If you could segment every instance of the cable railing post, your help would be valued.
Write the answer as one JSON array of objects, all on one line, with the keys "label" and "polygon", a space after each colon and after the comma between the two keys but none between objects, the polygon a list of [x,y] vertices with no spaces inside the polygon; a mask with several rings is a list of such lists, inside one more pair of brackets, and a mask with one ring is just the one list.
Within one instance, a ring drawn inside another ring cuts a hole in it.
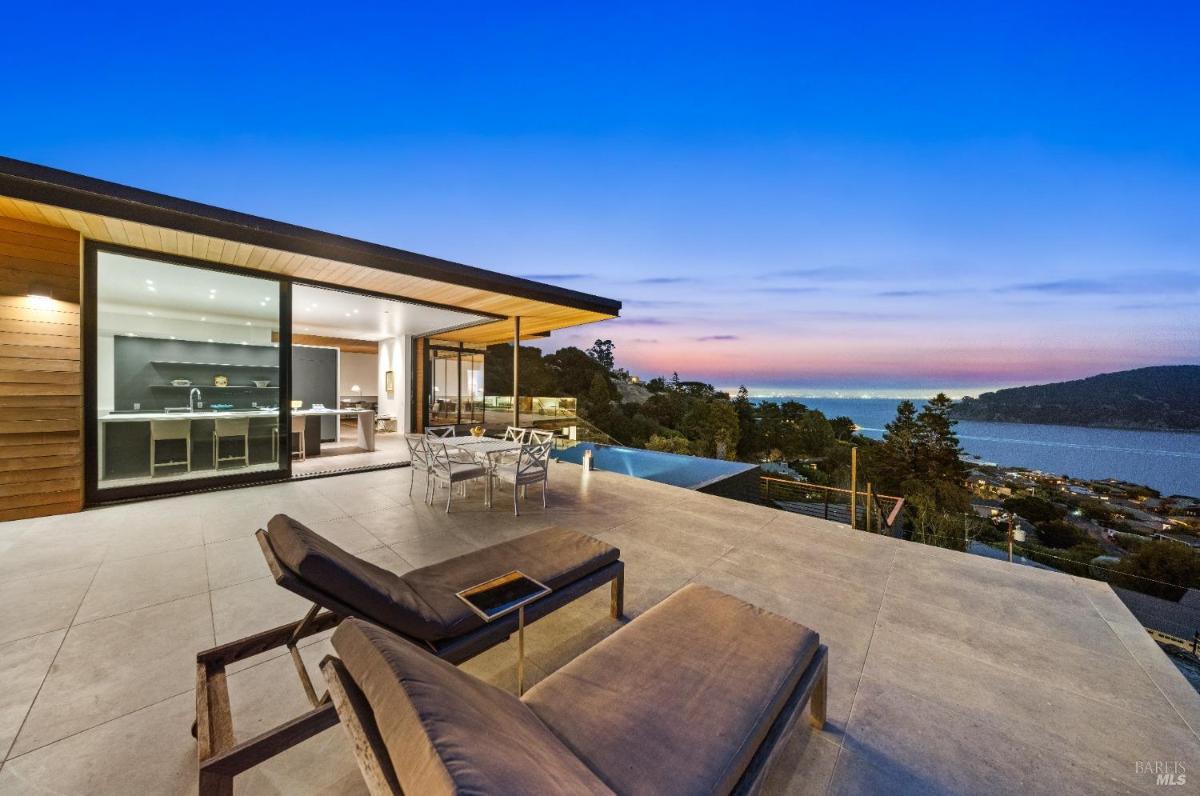
[{"label": "cable railing post", "polygon": [[857,446],[851,448],[851,480],[850,489],[849,508],[851,528],[856,530],[857,526]]}]

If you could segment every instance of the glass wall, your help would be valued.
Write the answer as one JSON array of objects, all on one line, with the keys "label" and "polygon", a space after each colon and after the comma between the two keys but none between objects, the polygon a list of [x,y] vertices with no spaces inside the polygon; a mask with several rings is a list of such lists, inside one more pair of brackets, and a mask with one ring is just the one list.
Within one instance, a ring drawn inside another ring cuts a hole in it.
[{"label": "glass wall", "polygon": [[431,345],[429,349],[429,423],[433,425],[446,424],[478,424],[484,422],[484,365],[485,357],[483,352],[450,345]]},{"label": "glass wall", "polygon": [[484,413],[484,353],[469,351],[463,351],[462,360],[462,396],[463,400],[462,423],[482,424],[485,420]]},{"label": "glass wall", "polygon": [[433,425],[458,423],[460,399],[459,388],[459,352],[455,350],[430,347],[430,374],[429,421]]},{"label": "glass wall", "polygon": [[278,281],[103,251],[96,258],[96,339],[95,343],[96,483],[98,490],[286,469],[288,437],[281,433],[280,360],[277,338],[283,294]]}]

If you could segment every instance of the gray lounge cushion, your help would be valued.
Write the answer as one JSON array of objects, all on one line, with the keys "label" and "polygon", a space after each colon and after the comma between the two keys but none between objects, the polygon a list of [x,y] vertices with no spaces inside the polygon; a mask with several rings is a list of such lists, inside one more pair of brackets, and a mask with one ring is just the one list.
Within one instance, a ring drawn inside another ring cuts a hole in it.
[{"label": "gray lounge cushion", "polygon": [[587,535],[555,527],[551,527],[409,572],[403,578],[441,623],[440,635],[433,639],[457,637],[481,626],[484,622],[455,595],[459,591],[515,569],[557,590],[620,559],[619,549]]},{"label": "gray lounge cushion", "polygon": [[483,682],[378,627],[352,618],[341,623],[331,641],[348,671],[370,705],[399,782],[405,794],[606,794],[611,792],[514,696]]},{"label": "gray lounge cushion", "polygon": [[735,786],[820,644],[817,632],[712,589],[692,583],[677,592],[533,687],[522,699],[611,789],[623,794],[690,794],[727,793]]},{"label": "gray lounge cushion", "polygon": [[620,550],[586,535],[559,528],[549,528],[440,562],[399,576],[348,553],[283,513],[271,518],[267,529],[271,548],[282,564],[313,588],[341,602],[371,621],[414,638],[431,642],[461,636],[484,625],[483,620],[454,595],[460,590],[516,569],[556,590],[618,560]]}]

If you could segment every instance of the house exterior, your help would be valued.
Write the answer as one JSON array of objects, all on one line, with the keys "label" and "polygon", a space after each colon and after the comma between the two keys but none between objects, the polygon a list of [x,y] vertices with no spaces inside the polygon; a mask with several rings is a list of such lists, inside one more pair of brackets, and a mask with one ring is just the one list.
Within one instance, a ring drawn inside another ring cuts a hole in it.
[{"label": "house exterior", "polygon": [[[470,424],[481,418],[483,363],[487,346],[545,336],[554,330],[618,317],[619,301],[0,157],[0,520],[64,513],[107,501],[292,477],[293,456],[331,421],[318,417],[307,443],[295,429],[297,417],[324,409],[359,414],[360,436],[373,451],[376,412],[399,431],[422,430],[430,420]],[[296,400],[306,378],[324,366],[317,360],[332,351],[341,385],[333,400]],[[522,403],[515,384],[489,387],[518,425]],[[339,409],[349,398],[369,394],[371,410]],[[352,354],[370,358],[368,364],[349,374]]]}]

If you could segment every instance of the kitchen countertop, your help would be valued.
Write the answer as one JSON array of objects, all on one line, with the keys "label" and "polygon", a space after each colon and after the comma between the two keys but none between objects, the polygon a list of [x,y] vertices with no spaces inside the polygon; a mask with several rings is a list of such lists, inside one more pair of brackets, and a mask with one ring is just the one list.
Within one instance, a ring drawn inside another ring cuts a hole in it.
[{"label": "kitchen countertop", "polygon": [[[100,422],[146,422],[156,420],[172,420],[176,419],[205,420],[209,419],[254,417],[277,418],[279,414],[278,410],[249,409],[251,410],[225,410],[221,411],[203,410],[191,412],[126,412],[103,415],[98,418]],[[291,414],[301,416],[344,415],[368,413],[374,411],[367,409],[303,409],[292,410]]]}]

